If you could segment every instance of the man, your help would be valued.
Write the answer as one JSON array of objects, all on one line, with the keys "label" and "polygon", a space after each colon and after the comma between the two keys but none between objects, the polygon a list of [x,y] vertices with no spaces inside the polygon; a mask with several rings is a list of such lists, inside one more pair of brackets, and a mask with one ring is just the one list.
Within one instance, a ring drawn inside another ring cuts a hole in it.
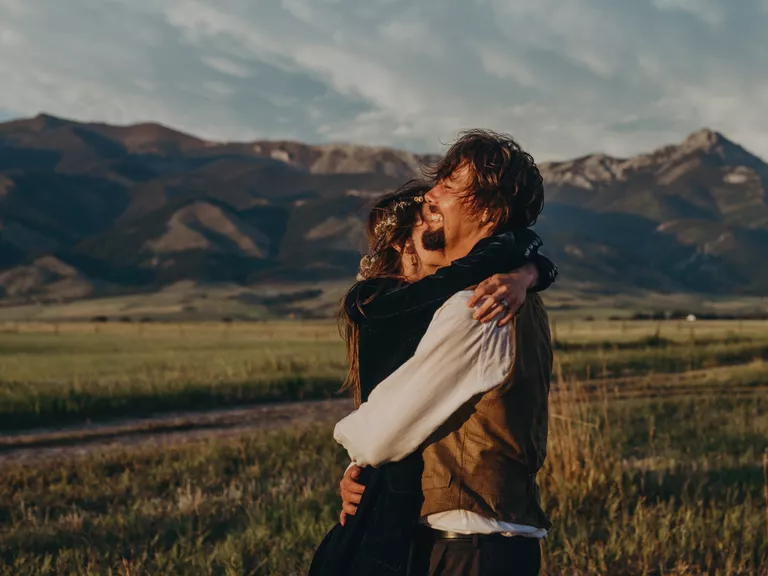
[{"label": "man", "polygon": [[[422,527],[413,542],[412,574],[537,574],[540,566],[539,539],[545,536],[549,523],[540,505],[535,477],[545,458],[547,430],[547,399],[552,363],[552,354],[547,315],[537,295],[529,295],[508,327],[474,322],[471,308],[480,301],[476,316],[493,307],[508,307],[499,297],[482,299],[497,289],[490,280],[475,292],[459,292],[438,310],[412,358],[377,386],[360,408],[337,425],[334,435],[358,466],[376,466],[401,460],[420,448],[424,463],[421,481],[423,497],[420,514]],[[496,232],[526,228],[534,223],[543,205],[542,179],[532,159],[511,139],[488,132],[474,131],[464,134],[435,169],[436,186],[425,196],[435,215],[429,232],[424,234],[424,248],[443,249],[449,261],[466,255],[478,241]],[[352,482],[358,468],[351,468],[341,485],[345,512],[352,513],[363,487]]]}]

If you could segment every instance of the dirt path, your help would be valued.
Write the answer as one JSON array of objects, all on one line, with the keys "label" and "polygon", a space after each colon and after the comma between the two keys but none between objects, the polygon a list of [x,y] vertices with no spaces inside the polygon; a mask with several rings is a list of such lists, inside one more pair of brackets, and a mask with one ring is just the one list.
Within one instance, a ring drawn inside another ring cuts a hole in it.
[{"label": "dirt path", "polygon": [[[154,417],[118,420],[105,423],[83,425],[66,428],[29,430],[0,437],[0,466],[15,462],[28,463],[72,458],[117,447],[177,444],[236,435],[251,431],[303,426],[307,424],[337,421],[354,408],[350,399],[338,399],[257,405],[236,409],[221,409],[202,412],[182,412],[158,415]],[[677,396],[727,394],[731,396],[768,392],[768,371],[760,364],[737,367],[723,367],[672,374],[657,374],[592,381],[580,384],[580,390],[588,396],[618,400],[647,397],[666,398]],[[755,370],[753,377],[746,380],[733,379],[734,369]],[[553,388],[552,395],[558,394],[558,390]]]},{"label": "dirt path", "polygon": [[175,444],[210,438],[232,436],[251,430],[273,429],[322,422],[334,423],[353,409],[352,402],[346,399],[333,400],[297,402],[252,406],[247,408],[166,414],[156,417],[125,420],[68,428],[26,431],[22,433],[6,435],[0,438],[0,466],[13,462],[66,459],[120,446]]}]

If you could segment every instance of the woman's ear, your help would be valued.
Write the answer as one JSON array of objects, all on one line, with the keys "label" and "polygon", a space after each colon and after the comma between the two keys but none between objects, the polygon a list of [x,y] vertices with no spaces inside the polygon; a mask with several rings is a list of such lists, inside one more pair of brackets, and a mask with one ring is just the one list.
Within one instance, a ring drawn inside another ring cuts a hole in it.
[{"label": "woman's ear", "polygon": [[411,239],[407,239],[404,243],[400,244],[397,243],[393,243],[392,246],[397,252],[401,254],[408,253],[413,251],[413,244]]}]

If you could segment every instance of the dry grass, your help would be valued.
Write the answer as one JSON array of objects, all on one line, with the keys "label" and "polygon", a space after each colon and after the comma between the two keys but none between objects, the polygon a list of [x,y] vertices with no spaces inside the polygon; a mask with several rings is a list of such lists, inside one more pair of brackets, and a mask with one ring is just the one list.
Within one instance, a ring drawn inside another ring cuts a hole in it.
[{"label": "dry grass", "polygon": [[556,387],[560,393],[552,396],[548,456],[540,477],[544,507],[551,515],[553,526],[545,545],[545,574],[764,574],[768,569],[768,522],[763,526],[760,509],[768,510],[768,475],[759,473],[759,461],[768,458],[768,414],[764,397],[735,399],[723,388],[718,396],[664,400],[638,399],[616,403],[607,392],[587,397],[582,384],[559,377]]},{"label": "dry grass", "polygon": [[551,324],[553,340],[571,343],[586,343],[607,342],[614,344],[644,340],[652,336],[681,343],[704,340],[724,340],[730,338],[768,338],[768,320],[701,320],[690,322],[684,320],[646,321],[621,321],[597,320],[593,321],[553,320]]},{"label": "dry grass", "polygon": [[[187,575],[291,575],[304,573],[315,545],[334,522],[338,509],[337,482],[346,458],[331,439],[328,427],[312,427],[295,431],[262,433],[192,445],[136,451],[122,449],[77,461],[30,467],[15,464],[5,470],[0,495],[0,573],[16,576],[50,574],[118,574]],[[544,505],[554,524],[546,542],[544,574],[651,574],[763,574],[768,568],[768,536],[763,455],[768,433],[768,406],[764,397],[610,401],[607,396],[589,398],[563,380],[553,398],[549,455],[540,477]]]},{"label": "dry grass", "polygon": [[[544,573],[584,575],[768,574],[768,406],[765,393],[768,371],[762,360],[768,352],[765,327],[722,323],[701,326],[702,333],[675,338],[676,325],[648,323],[622,341],[622,324],[577,326],[557,355],[559,374],[552,395],[548,460],[540,476],[544,506],[554,522],[545,547]],[[339,503],[335,488],[346,460],[325,426],[297,430],[251,433],[239,437],[139,450],[122,448],[78,459],[31,466],[13,463],[4,468],[0,494],[0,574],[17,576],[50,574],[255,575],[303,574],[316,544],[335,521]],[[315,392],[333,390],[344,370],[343,353],[331,324],[282,322],[241,325],[58,325],[11,325],[0,336],[0,408],[3,425],[41,423],[93,414],[110,416],[123,409],[139,413],[189,404],[206,408],[218,401],[235,403],[282,396],[328,378]]]}]

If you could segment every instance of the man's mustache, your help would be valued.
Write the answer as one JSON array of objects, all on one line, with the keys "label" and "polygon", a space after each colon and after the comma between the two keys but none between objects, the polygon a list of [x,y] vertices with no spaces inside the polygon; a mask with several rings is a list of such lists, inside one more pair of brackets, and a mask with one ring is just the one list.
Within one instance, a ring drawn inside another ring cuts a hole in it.
[{"label": "man's mustache", "polygon": [[433,204],[426,204],[425,209],[422,213],[422,217],[425,221],[430,222],[434,222],[438,221],[438,215],[439,217],[439,221],[442,222],[443,216],[442,212],[438,206]]}]

